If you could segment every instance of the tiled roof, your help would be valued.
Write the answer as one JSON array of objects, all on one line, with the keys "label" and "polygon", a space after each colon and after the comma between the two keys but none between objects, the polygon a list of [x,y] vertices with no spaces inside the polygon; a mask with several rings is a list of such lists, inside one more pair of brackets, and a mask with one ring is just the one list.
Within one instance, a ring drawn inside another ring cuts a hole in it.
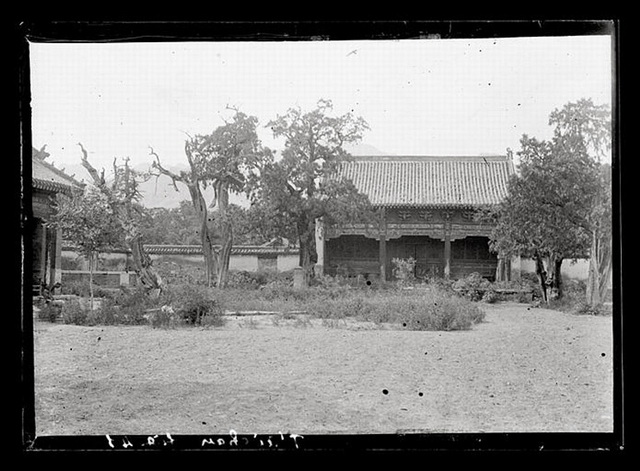
[{"label": "tiled roof", "polygon": [[340,177],[350,179],[359,190],[367,195],[374,206],[383,207],[404,207],[408,206],[431,207],[462,207],[498,204],[506,195],[508,179],[515,172],[511,159],[505,156],[465,156],[461,157],[409,156],[395,156],[383,157],[374,157],[355,157],[350,161],[342,164],[339,171]]},{"label": "tiled roof", "polygon": [[32,182],[33,188],[49,191],[56,192],[70,193],[73,188],[80,188],[81,184],[72,177],[66,174],[62,170],[55,168],[53,165],[35,157],[32,160]]},{"label": "tiled roof", "polygon": [[[295,255],[299,253],[299,249],[294,247],[253,246],[241,245],[237,246],[232,246],[231,255],[269,255],[288,254]],[[202,247],[199,245],[163,245],[145,244],[144,247],[146,252],[151,255],[202,255]],[[63,241],[63,250],[68,251],[72,251],[77,250],[70,241]],[[130,253],[129,249],[123,250],[113,250],[112,253]]]},{"label": "tiled roof", "polygon": [[[263,255],[286,254],[298,254],[298,248],[264,246],[232,246],[231,255]],[[185,255],[197,255],[202,254],[202,247],[199,245],[149,245],[145,244],[144,247],[148,254]]]}]

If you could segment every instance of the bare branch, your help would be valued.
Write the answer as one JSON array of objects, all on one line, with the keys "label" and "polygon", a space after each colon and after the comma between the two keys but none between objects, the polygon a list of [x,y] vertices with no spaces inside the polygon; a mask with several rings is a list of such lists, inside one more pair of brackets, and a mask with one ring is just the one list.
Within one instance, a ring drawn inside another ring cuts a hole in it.
[{"label": "bare branch", "polygon": [[[114,157],[113,160],[112,164],[114,176],[114,179],[112,185],[112,189],[113,191],[117,191],[118,185],[120,180],[120,176],[118,172],[117,163],[117,157]],[[104,173],[104,168],[103,170],[103,175]]]},{"label": "bare branch", "polygon": [[155,162],[152,162],[152,167],[157,169],[160,173],[165,175],[171,178],[175,190],[179,191],[175,181],[179,181],[185,184],[189,184],[183,176],[176,174],[165,168],[161,165],[159,156],[153,149],[150,145],[149,147],[150,151],[150,155],[154,156],[156,160]]},{"label": "bare branch", "polygon": [[88,154],[86,150],[81,143],[78,143],[81,149],[83,155],[81,161],[82,166],[85,168],[92,178],[95,185],[101,188],[105,188],[106,184],[104,176],[104,168],[101,173],[103,174],[99,175],[96,169],[89,163],[88,158]]}]

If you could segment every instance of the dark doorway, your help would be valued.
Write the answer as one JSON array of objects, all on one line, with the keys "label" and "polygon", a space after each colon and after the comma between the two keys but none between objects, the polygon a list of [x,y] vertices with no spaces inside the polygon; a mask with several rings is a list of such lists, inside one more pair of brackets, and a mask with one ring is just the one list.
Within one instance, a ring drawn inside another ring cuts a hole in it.
[{"label": "dark doorway", "polygon": [[392,262],[393,258],[400,258],[404,259],[413,258],[416,262],[414,274],[417,278],[439,277],[444,275],[444,241],[431,238],[427,236],[404,236],[397,239],[388,241],[388,257],[391,268],[393,268]]}]

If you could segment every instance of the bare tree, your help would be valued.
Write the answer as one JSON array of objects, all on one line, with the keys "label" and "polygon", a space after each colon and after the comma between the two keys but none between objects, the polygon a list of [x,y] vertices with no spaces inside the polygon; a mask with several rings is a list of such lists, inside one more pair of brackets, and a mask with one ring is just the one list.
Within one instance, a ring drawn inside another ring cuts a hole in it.
[{"label": "bare tree", "polygon": [[[163,166],[157,153],[150,147],[150,153],[155,159],[151,166],[171,179],[177,191],[176,182],[180,182],[188,188],[194,209],[200,222],[199,230],[205,264],[208,287],[215,282],[218,287],[224,287],[226,283],[233,240],[233,229],[229,212],[229,199],[230,191],[240,192],[244,190],[245,172],[259,162],[265,152],[257,136],[257,119],[235,110],[235,114],[232,120],[217,128],[209,135],[189,136],[184,147],[189,167],[188,171],[173,172]],[[209,187],[213,189],[213,198],[208,207],[202,192]]]},{"label": "bare tree", "polygon": [[82,164],[91,177],[96,188],[106,197],[115,217],[123,232],[125,243],[131,250],[135,271],[142,286],[148,291],[154,289],[163,290],[164,284],[159,274],[154,270],[151,258],[144,249],[142,235],[137,222],[143,211],[142,207],[138,202],[141,196],[138,189],[140,174],[129,167],[128,158],[120,166],[115,159],[113,161],[113,180],[107,183],[104,167],[99,174],[88,159],[88,154],[82,144],[78,143],[82,152]]}]

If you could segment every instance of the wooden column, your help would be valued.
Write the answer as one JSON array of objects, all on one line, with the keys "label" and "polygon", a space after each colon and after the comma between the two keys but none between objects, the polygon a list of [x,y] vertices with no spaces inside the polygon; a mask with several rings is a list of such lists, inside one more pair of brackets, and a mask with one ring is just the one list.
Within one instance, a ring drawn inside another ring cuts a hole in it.
[{"label": "wooden column", "polygon": [[58,229],[52,229],[52,242],[53,248],[51,256],[51,276],[49,282],[50,284],[61,283],[62,279],[61,267],[62,255],[62,233],[61,229],[57,228]]},{"label": "wooden column", "polygon": [[40,282],[49,283],[49,281],[47,277],[48,273],[47,266],[48,262],[47,257],[48,253],[47,248],[47,231],[43,221],[38,221],[39,239],[39,256],[40,254],[39,262]]},{"label": "wooden column", "polygon": [[446,279],[450,279],[451,263],[451,245],[450,234],[446,231],[444,242],[444,276]]},{"label": "wooden column", "polygon": [[383,207],[380,212],[380,227],[379,250],[379,257],[380,277],[381,281],[387,281],[386,266],[386,261],[387,257],[386,252],[386,215],[385,210]]},{"label": "wooden column", "polygon": [[451,270],[451,221],[452,213],[449,211],[445,211],[443,214],[445,219],[444,224],[444,275],[445,279],[449,279]]},{"label": "wooden column", "polygon": [[318,218],[316,221],[315,241],[316,245],[317,261],[314,267],[315,275],[318,276],[322,276],[324,273],[325,259],[325,247],[324,226],[322,218]]}]

